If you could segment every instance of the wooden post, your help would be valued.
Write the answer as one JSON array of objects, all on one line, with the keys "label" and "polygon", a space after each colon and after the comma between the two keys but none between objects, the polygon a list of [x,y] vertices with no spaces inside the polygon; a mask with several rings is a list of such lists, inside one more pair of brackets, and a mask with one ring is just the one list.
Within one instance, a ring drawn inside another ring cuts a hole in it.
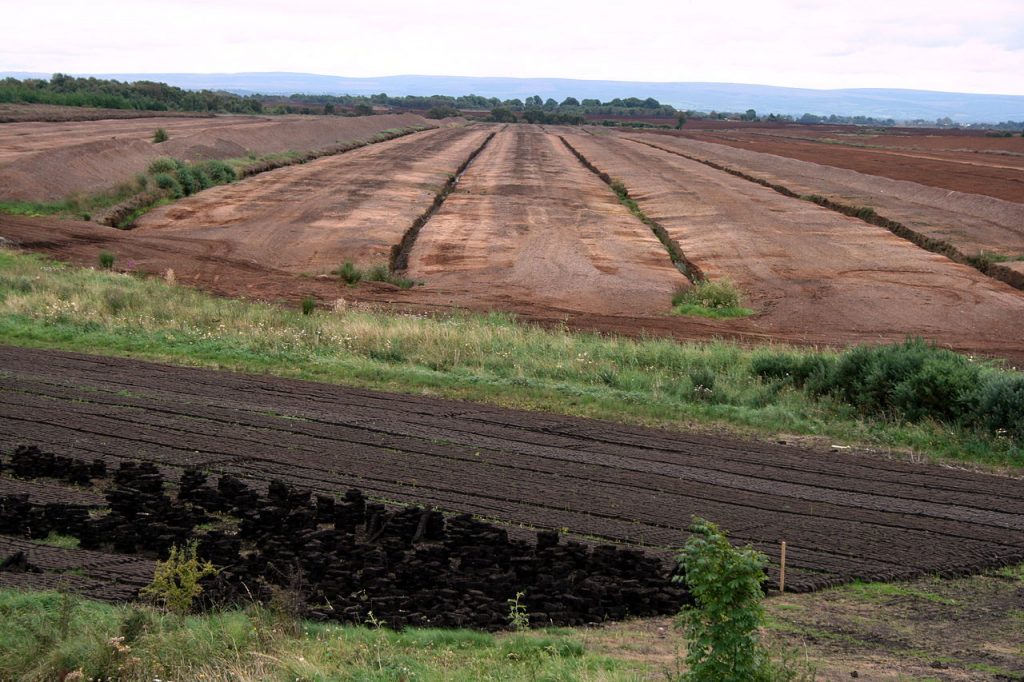
[{"label": "wooden post", "polygon": [[780,557],[780,564],[779,587],[779,592],[783,593],[785,589],[786,552],[786,544],[785,540],[781,540]]}]

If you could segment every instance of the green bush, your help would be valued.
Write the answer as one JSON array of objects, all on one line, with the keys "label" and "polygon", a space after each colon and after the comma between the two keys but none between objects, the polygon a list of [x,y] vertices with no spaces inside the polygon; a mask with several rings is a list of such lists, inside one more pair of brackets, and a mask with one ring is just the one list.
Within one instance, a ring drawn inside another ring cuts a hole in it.
[{"label": "green bush", "polygon": [[751,372],[763,380],[790,383],[798,388],[802,388],[806,385],[814,386],[819,385],[828,377],[833,365],[827,357],[819,355],[800,355],[789,353],[767,353],[754,356],[751,361]]},{"label": "green bush", "polygon": [[702,391],[710,393],[715,388],[716,376],[714,370],[708,367],[694,367],[689,372],[689,376],[695,391]]},{"label": "green bush", "polygon": [[343,265],[334,271],[333,274],[339,276],[342,280],[351,285],[355,284],[362,280],[363,274],[361,270],[350,261],[346,261]]},{"label": "green bush", "polygon": [[151,162],[148,168],[148,172],[153,175],[161,173],[170,173],[175,171],[177,167],[175,160],[169,157],[160,157]]},{"label": "green bush", "polygon": [[179,198],[183,196],[184,192],[182,187],[176,178],[169,173],[162,172],[154,175],[154,181],[157,187],[168,192],[174,198]]},{"label": "green bush", "polygon": [[207,189],[215,184],[211,180],[202,166],[194,166],[189,168],[198,188],[196,191]]},{"label": "green bush", "polygon": [[167,141],[169,137],[165,129],[161,127],[156,129],[154,133],[153,139],[154,143],[161,143]]},{"label": "green bush", "polygon": [[104,250],[99,253],[98,260],[100,267],[105,270],[109,270],[113,268],[116,258],[111,252]]},{"label": "green bush", "polygon": [[753,314],[752,310],[742,306],[740,302],[741,297],[739,289],[727,279],[716,281],[700,281],[693,285],[678,290],[673,297],[672,303],[675,314],[696,315],[714,318],[727,318],[747,316]]},{"label": "green bush", "polygon": [[1012,439],[1024,442],[1024,374],[995,374],[988,377],[979,394],[976,420],[979,424],[995,433],[1007,436]]},{"label": "green bush", "polygon": [[202,188],[193,170],[193,169],[181,163],[176,170],[176,177],[182,188],[183,192],[186,196],[190,195],[198,191]]},{"label": "green bush", "polygon": [[738,289],[728,280],[723,279],[715,282],[707,281],[699,282],[692,287],[677,292],[673,298],[673,305],[693,304],[707,309],[719,309],[740,307],[740,295]]},{"label": "green bush", "polygon": [[203,166],[205,172],[214,184],[226,184],[234,181],[237,177],[235,170],[227,163],[219,160],[212,160],[204,163]]},{"label": "green bush", "polygon": [[981,368],[962,355],[929,345],[920,339],[911,339],[901,344],[878,346],[859,346],[843,354],[831,372],[814,388],[817,393],[829,393],[854,406],[863,414],[916,421],[928,418],[946,422],[967,421],[975,415],[979,391],[982,385]]},{"label": "green bush", "polygon": [[303,315],[310,315],[315,310],[316,306],[316,300],[313,298],[308,296],[303,298],[301,305]]},{"label": "green bush", "polygon": [[373,281],[386,282],[390,280],[391,276],[387,266],[382,264],[376,264],[368,269],[362,278],[368,281]]},{"label": "green bush", "polygon": [[761,584],[765,578],[766,557],[752,548],[734,548],[725,535],[714,523],[696,517],[690,529],[692,533],[677,561],[683,571],[674,580],[685,583],[694,602],[680,613],[678,623],[687,636],[687,671],[681,678],[689,682],[747,682],[772,679],[770,660],[759,639],[759,632],[764,620]]},{"label": "green bush", "polygon": [[192,540],[189,544],[183,547],[172,546],[167,561],[157,561],[153,582],[139,591],[140,596],[147,598],[171,612],[183,616],[190,612],[194,599],[202,594],[201,580],[205,577],[214,575],[218,572],[210,562],[202,563],[196,555],[197,540]]}]

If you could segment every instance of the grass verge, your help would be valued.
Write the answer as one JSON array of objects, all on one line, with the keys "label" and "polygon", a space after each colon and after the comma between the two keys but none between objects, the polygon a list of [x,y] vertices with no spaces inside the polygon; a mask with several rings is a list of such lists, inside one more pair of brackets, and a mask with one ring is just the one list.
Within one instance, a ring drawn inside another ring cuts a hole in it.
[{"label": "grass verge", "polygon": [[177,617],[148,607],[106,604],[56,592],[36,592],[0,589],[0,680],[119,680],[123,682],[164,680],[466,680],[636,680],[639,665],[588,652],[577,638],[562,633],[539,631],[503,636],[464,630],[421,629],[396,632],[371,626],[356,627],[298,621],[260,606],[193,617]]},{"label": "grass verge", "polygon": [[[0,249],[0,343],[112,355],[471,400],[504,406],[686,429],[697,423],[729,427],[742,433],[818,435],[842,443],[911,450],[934,457],[1001,465],[1024,466],[1024,444],[1011,438],[926,419],[910,423],[873,417],[831,395],[815,395],[787,377],[798,367],[836,364],[836,353],[776,347],[752,351],[729,343],[680,343],[666,339],[630,339],[544,329],[518,323],[508,315],[453,314],[429,317],[348,310],[341,312],[287,310],[277,306],[216,298],[191,289],[120,273],[75,268],[31,255]],[[765,357],[786,356],[778,372],[763,368]],[[1018,379],[1020,375],[983,365],[984,373]]]}]

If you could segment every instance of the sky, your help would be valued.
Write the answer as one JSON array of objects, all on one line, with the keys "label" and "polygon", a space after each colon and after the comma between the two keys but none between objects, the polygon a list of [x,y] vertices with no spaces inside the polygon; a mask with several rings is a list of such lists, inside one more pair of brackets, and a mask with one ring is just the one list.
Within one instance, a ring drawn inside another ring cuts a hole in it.
[{"label": "sky", "polygon": [[814,2],[807,0],[602,2],[598,0],[447,0],[443,2],[314,0],[37,0],[18,4],[17,17],[0,40],[0,71],[87,73],[216,73],[283,71],[354,77],[409,75],[556,77],[594,80],[734,82],[822,89],[872,87],[1024,95],[1024,7],[1021,0],[841,0]]}]

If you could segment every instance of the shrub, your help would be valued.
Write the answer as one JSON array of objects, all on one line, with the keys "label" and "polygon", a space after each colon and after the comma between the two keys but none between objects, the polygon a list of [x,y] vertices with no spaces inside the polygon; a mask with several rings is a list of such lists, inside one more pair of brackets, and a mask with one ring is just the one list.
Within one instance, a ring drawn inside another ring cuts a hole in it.
[{"label": "shrub", "polygon": [[301,303],[303,315],[309,315],[315,310],[316,306],[316,302],[314,298],[308,296],[303,298]]},{"label": "shrub", "polygon": [[99,265],[102,269],[109,270],[113,268],[116,258],[111,252],[104,250],[99,253],[98,259]]},{"label": "shrub", "polygon": [[718,309],[739,307],[740,297],[738,289],[728,280],[720,280],[716,282],[707,281],[699,282],[692,287],[677,292],[673,299],[673,305],[679,305],[687,303],[710,309]]},{"label": "shrub", "polygon": [[165,129],[162,128],[162,127],[155,130],[153,138],[154,143],[161,143],[167,141],[169,137]]},{"label": "shrub", "polygon": [[169,157],[160,157],[151,162],[148,168],[148,172],[153,175],[160,173],[170,173],[175,171],[177,167],[175,160]]},{"label": "shrub", "polygon": [[716,378],[716,374],[711,368],[705,367],[697,367],[689,370],[689,376],[695,390],[710,392],[714,389]]},{"label": "shrub", "polygon": [[207,189],[215,184],[211,180],[202,166],[194,166],[189,169],[194,179],[197,186],[197,191]]},{"label": "shrub", "polygon": [[169,173],[163,172],[154,175],[154,181],[158,188],[166,191],[174,198],[179,198],[184,195],[183,189],[177,179]]},{"label": "shrub", "polygon": [[819,355],[800,355],[789,353],[767,353],[754,356],[751,361],[751,372],[763,380],[790,383],[799,388],[809,385],[820,385],[829,374],[833,365],[827,357]]},{"label": "shrub", "polygon": [[370,281],[389,282],[391,275],[386,265],[381,264],[377,264],[373,266],[364,274],[363,279]]},{"label": "shrub", "polygon": [[771,668],[768,656],[760,642],[758,632],[764,621],[761,584],[765,578],[766,557],[752,548],[733,548],[726,536],[714,523],[696,517],[690,529],[692,533],[677,561],[683,573],[673,579],[685,583],[695,604],[685,607],[679,616],[679,626],[683,628],[688,639],[686,663],[689,669],[683,676],[684,680],[695,682],[746,682],[771,679]]},{"label": "shrub", "polygon": [[831,372],[814,388],[817,393],[832,393],[865,414],[901,418],[912,421],[930,418],[942,421],[962,421],[975,415],[982,370],[963,356],[951,351],[930,346],[920,339],[912,339],[900,344],[880,346],[859,346],[842,355]]},{"label": "shrub", "polygon": [[674,310],[677,314],[694,315],[716,318],[726,318],[746,316],[752,314],[752,310],[741,306],[739,290],[731,281],[725,279],[714,282],[710,281],[701,281],[691,286],[678,290],[673,297],[672,302]]},{"label": "shrub", "polygon": [[362,280],[364,274],[350,261],[346,261],[343,265],[334,271],[333,274],[339,276],[342,280],[351,285],[355,284]]},{"label": "shrub", "polygon": [[228,163],[218,160],[212,160],[206,162],[203,167],[210,180],[215,184],[226,184],[234,181],[237,177],[235,170]]},{"label": "shrub", "polygon": [[140,595],[153,601],[175,614],[187,615],[191,610],[194,599],[202,594],[201,580],[205,577],[215,575],[217,571],[210,562],[201,563],[196,554],[196,541],[192,540],[189,544],[181,548],[172,545],[167,561],[157,561],[153,582],[139,591]]},{"label": "shrub", "polygon": [[984,384],[979,395],[976,420],[980,425],[998,434],[1005,435],[1012,439],[1024,442],[1024,374],[1003,374],[1001,375],[991,375]]},{"label": "shrub", "polygon": [[192,169],[182,163],[177,167],[176,174],[177,179],[180,184],[183,191],[184,195],[188,196],[200,190],[201,186]]},{"label": "shrub", "polygon": [[522,632],[529,629],[529,620],[527,607],[522,600],[526,593],[521,591],[516,593],[515,598],[506,599],[509,609],[507,618],[510,628],[518,632]]}]

